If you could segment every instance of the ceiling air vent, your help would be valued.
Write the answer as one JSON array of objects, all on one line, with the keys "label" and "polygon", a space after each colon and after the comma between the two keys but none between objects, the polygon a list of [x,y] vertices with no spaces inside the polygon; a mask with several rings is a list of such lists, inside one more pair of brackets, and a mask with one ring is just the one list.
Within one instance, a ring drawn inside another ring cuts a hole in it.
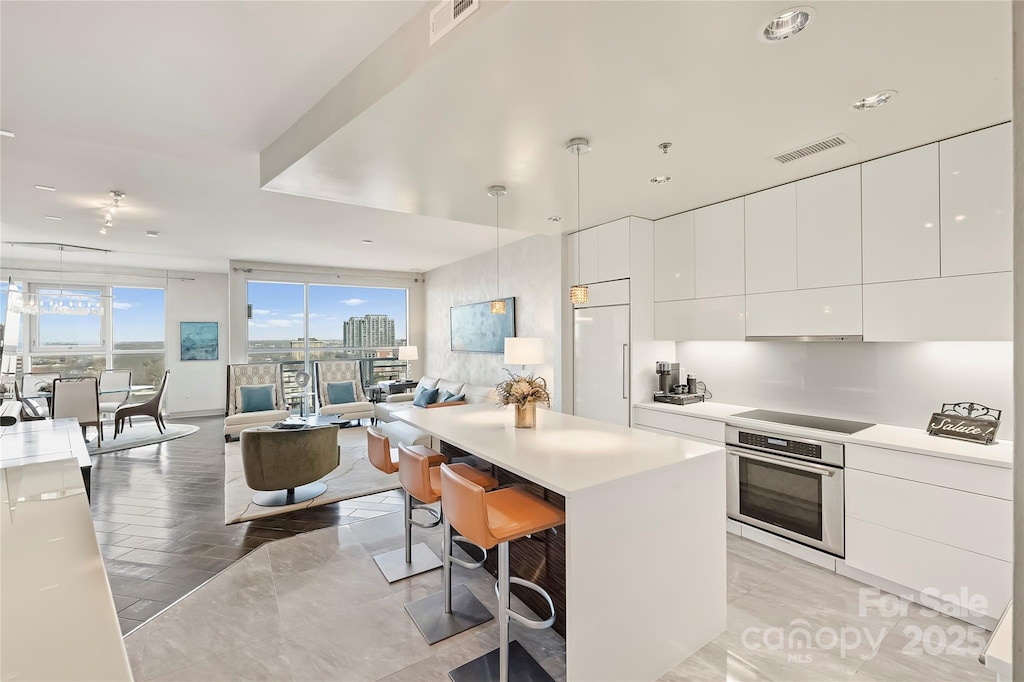
[{"label": "ceiling air vent", "polygon": [[463,21],[479,7],[479,0],[443,0],[430,12],[430,44],[432,45]]},{"label": "ceiling air vent", "polygon": [[781,164],[785,164],[815,154],[847,144],[847,139],[841,135],[837,135],[772,157]]}]

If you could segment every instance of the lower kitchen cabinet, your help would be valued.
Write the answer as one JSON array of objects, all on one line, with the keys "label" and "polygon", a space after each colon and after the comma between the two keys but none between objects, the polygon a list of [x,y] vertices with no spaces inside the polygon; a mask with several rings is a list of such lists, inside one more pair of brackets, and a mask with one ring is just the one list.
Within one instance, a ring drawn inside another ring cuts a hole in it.
[{"label": "lower kitchen cabinet", "polygon": [[1013,537],[1012,500],[994,496],[1008,493],[1013,470],[885,449],[848,445],[845,487],[846,546],[845,565],[870,576],[853,576],[871,582],[870,575],[880,579],[883,590],[894,584],[961,610],[958,615],[990,623],[1001,614],[1011,596]]},{"label": "lower kitchen cabinet", "polygon": [[729,296],[724,297],[696,299],[655,303],[655,339],[679,341],[696,340],[736,340],[741,341],[745,339],[745,296]]},{"label": "lower kitchen cabinet", "polygon": [[747,319],[746,336],[752,337],[858,335],[862,334],[862,294],[861,285],[747,295],[746,300]]},{"label": "lower kitchen cabinet", "polygon": [[1012,341],[1012,272],[998,273],[870,284],[864,285],[864,341]]}]

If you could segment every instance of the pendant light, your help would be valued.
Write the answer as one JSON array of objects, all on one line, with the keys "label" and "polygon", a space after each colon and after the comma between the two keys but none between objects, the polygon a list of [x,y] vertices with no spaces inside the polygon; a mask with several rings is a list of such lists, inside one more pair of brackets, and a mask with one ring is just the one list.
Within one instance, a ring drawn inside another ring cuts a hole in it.
[{"label": "pendant light", "polygon": [[491,314],[506,314],[506,301],[500,297],[500,233],[499,229],[500,221],[500,198],[506,195],[507,191],[505,187],[500,185],[493,185],[488,188],[488,196],[495,198],[496,216],[495,224],[496,242],[496,295],[495,299],[491,301],[490,308]]},{"label": "pendant light", "polygon": [[576,156],[577,166],[577,283],[570,287],[569,294],[570,302],[576,305],[585,304],[589,301],[588,287],[580,283],[581,273],[581,265],[579,238],[581,227],[580,196],[580,156],[593,150],[586,138],[573,138],[567,144],[566,151]]}]

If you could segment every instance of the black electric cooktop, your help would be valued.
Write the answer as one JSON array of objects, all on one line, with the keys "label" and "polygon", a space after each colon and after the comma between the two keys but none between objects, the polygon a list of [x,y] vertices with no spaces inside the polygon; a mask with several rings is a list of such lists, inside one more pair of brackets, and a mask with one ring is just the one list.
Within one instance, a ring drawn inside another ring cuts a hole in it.
[{"label": "black electric cooktop", "polygon": [[844,420],[758,409],[735,414],[735,417],[751,419],[774,423],[846,434],[852,434],[876,425],[871,423]]}]

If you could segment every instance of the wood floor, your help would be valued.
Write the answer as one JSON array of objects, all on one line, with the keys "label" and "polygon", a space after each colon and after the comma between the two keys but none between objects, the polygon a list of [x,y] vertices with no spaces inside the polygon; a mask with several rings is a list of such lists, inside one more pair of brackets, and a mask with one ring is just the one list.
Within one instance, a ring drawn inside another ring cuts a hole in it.
[{"label": "wood floor", "polygon": [[[199,426],[200,431],[190,436],[160,444],[94,456],[92,472],[92,515],[123,633],[128,633],[266,542],[326,527],[345,525],[364,518],[353,514],[352,505],[326,505],[266,519],[224,526],[224,476],[222,418],[211,417],[191,420],[174,420]],[[400,511],[402,500],[385,495],[368,500],[374,508],[382,502]]]}]

